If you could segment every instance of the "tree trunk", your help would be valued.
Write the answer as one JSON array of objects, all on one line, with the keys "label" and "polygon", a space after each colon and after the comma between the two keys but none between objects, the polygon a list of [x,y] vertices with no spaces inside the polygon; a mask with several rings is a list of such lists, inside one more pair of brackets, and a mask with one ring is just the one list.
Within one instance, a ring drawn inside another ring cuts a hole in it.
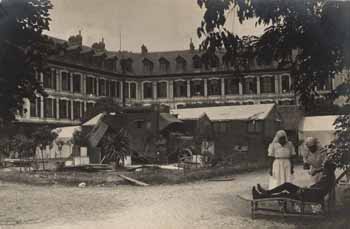
[{"label": "tree trunk", "polygon": [[42,159],[43,170],[45,170],[45,166],[44,155],[43,150],[44,149],[40,148],[41,152],[41,158],[42,156],[41,160]]}]

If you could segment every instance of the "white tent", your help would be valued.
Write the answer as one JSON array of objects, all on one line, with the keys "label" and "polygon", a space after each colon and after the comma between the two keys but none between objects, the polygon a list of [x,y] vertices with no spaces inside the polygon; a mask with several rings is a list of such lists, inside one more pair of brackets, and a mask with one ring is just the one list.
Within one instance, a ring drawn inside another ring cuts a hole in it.
[{"label": "white tent", "polygon": [[298,132],[299,134],[299,138],[300,140],[304,140],[308,137],[314,137],[318,138],[320,142],[323,146],[328,144],[334,139],[335,135],[335,126],[333,125],[335,121],[338,116],[311,116],[309,117],[304,117],[299,124]]}]

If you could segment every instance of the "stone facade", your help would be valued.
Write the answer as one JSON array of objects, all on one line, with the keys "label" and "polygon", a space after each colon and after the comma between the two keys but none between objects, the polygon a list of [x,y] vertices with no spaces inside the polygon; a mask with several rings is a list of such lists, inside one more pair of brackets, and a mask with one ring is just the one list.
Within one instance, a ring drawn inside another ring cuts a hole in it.
[{"label": "stone facade", "polygon": [[[248,67],[238,77],[234,68],[223,62],[224,51],[217,52],[210,62],[204,63],[201,52],[192,48],[188,50],[161,52],[149,52],[144,45],[141,53],[121,52],[114,52],[106,51],[104,41],[93,44],[91,48],[82,45],[82,38],[80,33],[66,40],[51,39],[57,44],[63,47],[59,55],[51,57],[49,62],[51,69],[50,74],[39,76],[49,96],[46,98],[38,97],[35,102],[26,101],[26,114],[19,119],[23,122],[53,123],[64,124],[75,124],[79,123],[85,112],[93,107],[97,99],[103,97],[111,97],[121,104],[128,106],[139,104],[147,105],[156,104],[166,104],[172,109],[190,106],[216,105],[273,103],[287,105],[296,104],[296,97],[291,89],[292,78],[287,70],[277,70],[276,62],[268,66],[257,64],[255,60],[247,60]],[[329,90],[335,87],[334,81],[322,86],[322,90]]]}]

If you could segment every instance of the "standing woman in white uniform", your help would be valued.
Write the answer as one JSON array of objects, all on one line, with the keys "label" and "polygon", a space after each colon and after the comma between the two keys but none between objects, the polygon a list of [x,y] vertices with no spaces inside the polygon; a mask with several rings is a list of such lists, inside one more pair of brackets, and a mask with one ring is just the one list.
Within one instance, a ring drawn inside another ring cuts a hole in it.
[{"label": "standing woman in white uniform", "polygon": [[270,174],[269,185],[269,189],[274,188],[282,184],[287,182],[292,183],[293,181],[293,163],[292,158],[296,155],[294,147],[292,143],[288,139],[286,132],[283,130],[279,130],[276,134],[272,142],[269,146],[268,151],[268,155],[271,160]]}]

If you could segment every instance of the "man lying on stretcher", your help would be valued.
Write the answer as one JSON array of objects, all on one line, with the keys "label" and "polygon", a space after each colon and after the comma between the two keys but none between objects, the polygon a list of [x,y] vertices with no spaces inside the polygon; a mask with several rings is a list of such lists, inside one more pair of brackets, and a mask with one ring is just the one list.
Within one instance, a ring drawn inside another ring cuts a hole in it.
[{"label": "man lying on stretcher", "polygon": [[258,183],[257,187],[253,187],[252,191],[253,199],[272,198],[288,198],[305,201],[306,202],[317,202],[322,201],[325,196],[330,192],[335,181],[335,176],[334,172],[336,167],[335,168],[335,164],[330,161],[325,161],[323,168],[323,174],[320,180],[308,188],[303,188],[290,183],[285,183],[273,189],[269,190],[263,189]]}]

